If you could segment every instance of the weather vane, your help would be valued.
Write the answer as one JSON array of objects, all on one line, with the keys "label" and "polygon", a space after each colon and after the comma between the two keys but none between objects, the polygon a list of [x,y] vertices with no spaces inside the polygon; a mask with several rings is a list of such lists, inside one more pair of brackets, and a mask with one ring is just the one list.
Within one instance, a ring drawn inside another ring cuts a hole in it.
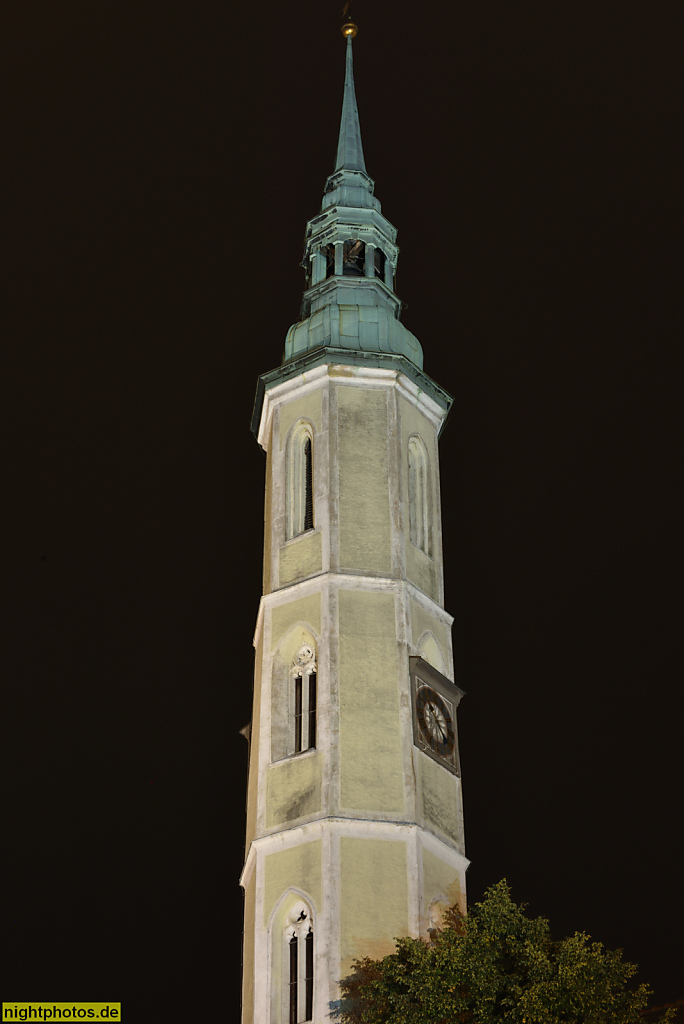
[{"label": "weather vane", "polygon": [[343,9],[342,15],[343,19],[342,33],[345,37],[350,36],[354,38],[358,31],[358,27],[351,19],[351,8],[352,0],[347,0]]}]

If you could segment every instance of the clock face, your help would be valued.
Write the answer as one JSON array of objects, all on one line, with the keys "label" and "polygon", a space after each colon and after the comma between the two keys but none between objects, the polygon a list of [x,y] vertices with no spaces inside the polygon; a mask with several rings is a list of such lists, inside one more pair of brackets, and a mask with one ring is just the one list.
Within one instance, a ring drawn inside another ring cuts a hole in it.
[{"label": "clock face", "polygon": [[421,686],[416,695],[416,715],[419,728],[422,735],[431,749],[436,753],[444,757],[449,757],[453,752],[455,744],[455,734],[453,721],[447,705],[441,696],[429,686]]}]

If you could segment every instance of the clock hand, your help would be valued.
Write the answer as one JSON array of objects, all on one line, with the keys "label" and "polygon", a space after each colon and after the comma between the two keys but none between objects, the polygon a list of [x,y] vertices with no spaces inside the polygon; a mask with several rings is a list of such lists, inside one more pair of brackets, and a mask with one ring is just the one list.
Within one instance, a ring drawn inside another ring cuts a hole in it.
[{"label": "clock hand", "polygon": [[446,735],[442,728],[437,714],[435,708],[432,704],[428,704],[428,709],[431,719],[431,731],[435,734],[436,730],[439,730],[439,734],[442,738],[443,741]]}]

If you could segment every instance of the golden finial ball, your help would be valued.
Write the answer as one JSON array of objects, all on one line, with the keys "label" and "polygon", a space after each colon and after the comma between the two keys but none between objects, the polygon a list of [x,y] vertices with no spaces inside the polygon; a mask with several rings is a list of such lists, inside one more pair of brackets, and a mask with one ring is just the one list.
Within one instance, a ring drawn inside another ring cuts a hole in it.
[{"label": "golden finial ball", "polygon": [[352,22],[348,22],[342,26],[341,30],[342,34],[346,37],[350,36],[353,38],[357,35],[358,27]]}]

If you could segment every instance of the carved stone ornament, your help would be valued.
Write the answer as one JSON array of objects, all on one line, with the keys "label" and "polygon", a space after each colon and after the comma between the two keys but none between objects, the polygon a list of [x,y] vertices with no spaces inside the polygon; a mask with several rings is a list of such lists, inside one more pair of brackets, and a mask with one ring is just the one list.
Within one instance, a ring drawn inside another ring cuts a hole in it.
[{"label": "carved stone ornament", "polygon": [[309,917],[309,913],[308,908],[303,901],[297,901],[288,913],[287,924],[291,927],[301,925],[304,921],[308,921]]},{"label": "carved stone ornament", "polygon": [[311,671],[315,670],[315,653],[313,647],[307,644],[303,644],[300,648],[294,658],[294,663],[298,668]]}]

